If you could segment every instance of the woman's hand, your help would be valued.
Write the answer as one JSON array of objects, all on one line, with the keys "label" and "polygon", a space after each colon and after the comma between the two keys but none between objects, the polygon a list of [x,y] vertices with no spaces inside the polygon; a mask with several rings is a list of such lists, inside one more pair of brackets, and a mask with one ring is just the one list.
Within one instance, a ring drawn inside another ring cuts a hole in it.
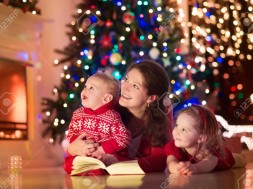
[{"label": "woman's hand", "polygon": [[78,155],[85,156],[90,156],[96,149],[99,145],[100,144],[96,143],[92,140],[83,140],[84,136],[85,138],[85,133],[83,133],[75,139],[70,145],[69,143],[68,151],[70,154],[70,155],[74,156]]}]

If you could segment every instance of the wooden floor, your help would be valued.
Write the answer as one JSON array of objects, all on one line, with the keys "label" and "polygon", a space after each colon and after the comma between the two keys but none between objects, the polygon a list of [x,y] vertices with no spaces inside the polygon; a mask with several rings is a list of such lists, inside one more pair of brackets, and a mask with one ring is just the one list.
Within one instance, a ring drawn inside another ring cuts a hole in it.
[{"label": "wooden floor", "polygon": [[131,189],[135,188],[152,189],[177,189],[181,188],[188,189],[253,189],[253,162],[249,162],[246,168],[235,169],[224,171],[205,174],[200,174],[189,176],[166,175],[163,173],[157,173],[142,175],[116,176],[106,176],[72,177],[66,175],[61,167],[57,168],[33,169],[24,169],[18,174],[12,174],[5,170],[0,170],[0,188],[5,189],[9,188],[14,189],[80,189],[84,188],[87,189],[107,189],[118,188]]}]

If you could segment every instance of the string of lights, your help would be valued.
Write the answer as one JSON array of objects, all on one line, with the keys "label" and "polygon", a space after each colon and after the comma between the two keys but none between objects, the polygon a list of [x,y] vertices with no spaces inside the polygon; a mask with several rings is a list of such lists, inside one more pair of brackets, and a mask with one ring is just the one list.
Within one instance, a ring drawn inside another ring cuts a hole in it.
[{"label": "string of lights", "polygon": [[[235,121],[239,118],[238,122],[247,121],[253,121],[252,113],[250,108],[239,111],[238,110],[242,104],[246,102],[250,95],[250,91],[246,89],[246,82],[248,82],[244,77],[246,66],[252,62],[253,36],[253,16],[252,12],[253,2],[252,0],[237,1],[238,0],[212,1],[205,1],[199,0],[192,6],[191,21],[188,25],[191,29],[191,40],[192,44],[198,51],[195,62],[200,65],[202,72],[208,67],[212,67],[212,73],[215,77],[215,81],[212,86],[217,92],[216,94],[224,101],[229,98],[227,111],[231,117],[233,117]],[[251,102],[247,105],[250,106]]]}]

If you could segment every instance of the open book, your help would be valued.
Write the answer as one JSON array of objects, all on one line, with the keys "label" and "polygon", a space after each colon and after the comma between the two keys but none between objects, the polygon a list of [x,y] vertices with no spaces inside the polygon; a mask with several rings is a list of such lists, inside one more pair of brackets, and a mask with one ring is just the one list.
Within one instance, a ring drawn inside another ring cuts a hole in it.
[{"label": "open book", "polygon": [[80,156],[76,156],[73,161],[73,163],[71,175],[75,175],[77,174],[86,172],[92,170],[101,169],[99,168],[104,169],[111,175],[122,175],[127,174],[125,175],[132,174],[145,174],[143,170],[140,167],[137,161],[137,160],[122,161],[120,162],[115,163],[109,166],[107,166],[101,161],[97,159],[90,157]]}]

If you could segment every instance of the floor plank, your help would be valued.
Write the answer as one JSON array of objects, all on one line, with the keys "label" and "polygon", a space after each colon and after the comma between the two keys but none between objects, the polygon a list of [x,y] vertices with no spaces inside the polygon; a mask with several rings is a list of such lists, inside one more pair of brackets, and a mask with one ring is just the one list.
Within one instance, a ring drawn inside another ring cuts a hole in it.
[{"label": "floor plank", "polygon": [[189,189],[246,189],[253,188],[253,162],[249,162],[245,168],[233,169],[224,171],[208,173],[209,174],[198,174],[190,176],[177,176],[172,174],[166,175],[163,173],[155,173],[143,175],[106,176],[93,176],[73,177],[66,175],[61,167],[56,168],[32,169],[22,169],[19,174],[11,173],[6,170],[1,170],[0,175],[0,188],[23,189],[79,189],[83,188],[92,189],[98,188],[99,189],[111,189],[118,188],[131,189],[135,188],[146,189],[178,189],[180,188]]}]

